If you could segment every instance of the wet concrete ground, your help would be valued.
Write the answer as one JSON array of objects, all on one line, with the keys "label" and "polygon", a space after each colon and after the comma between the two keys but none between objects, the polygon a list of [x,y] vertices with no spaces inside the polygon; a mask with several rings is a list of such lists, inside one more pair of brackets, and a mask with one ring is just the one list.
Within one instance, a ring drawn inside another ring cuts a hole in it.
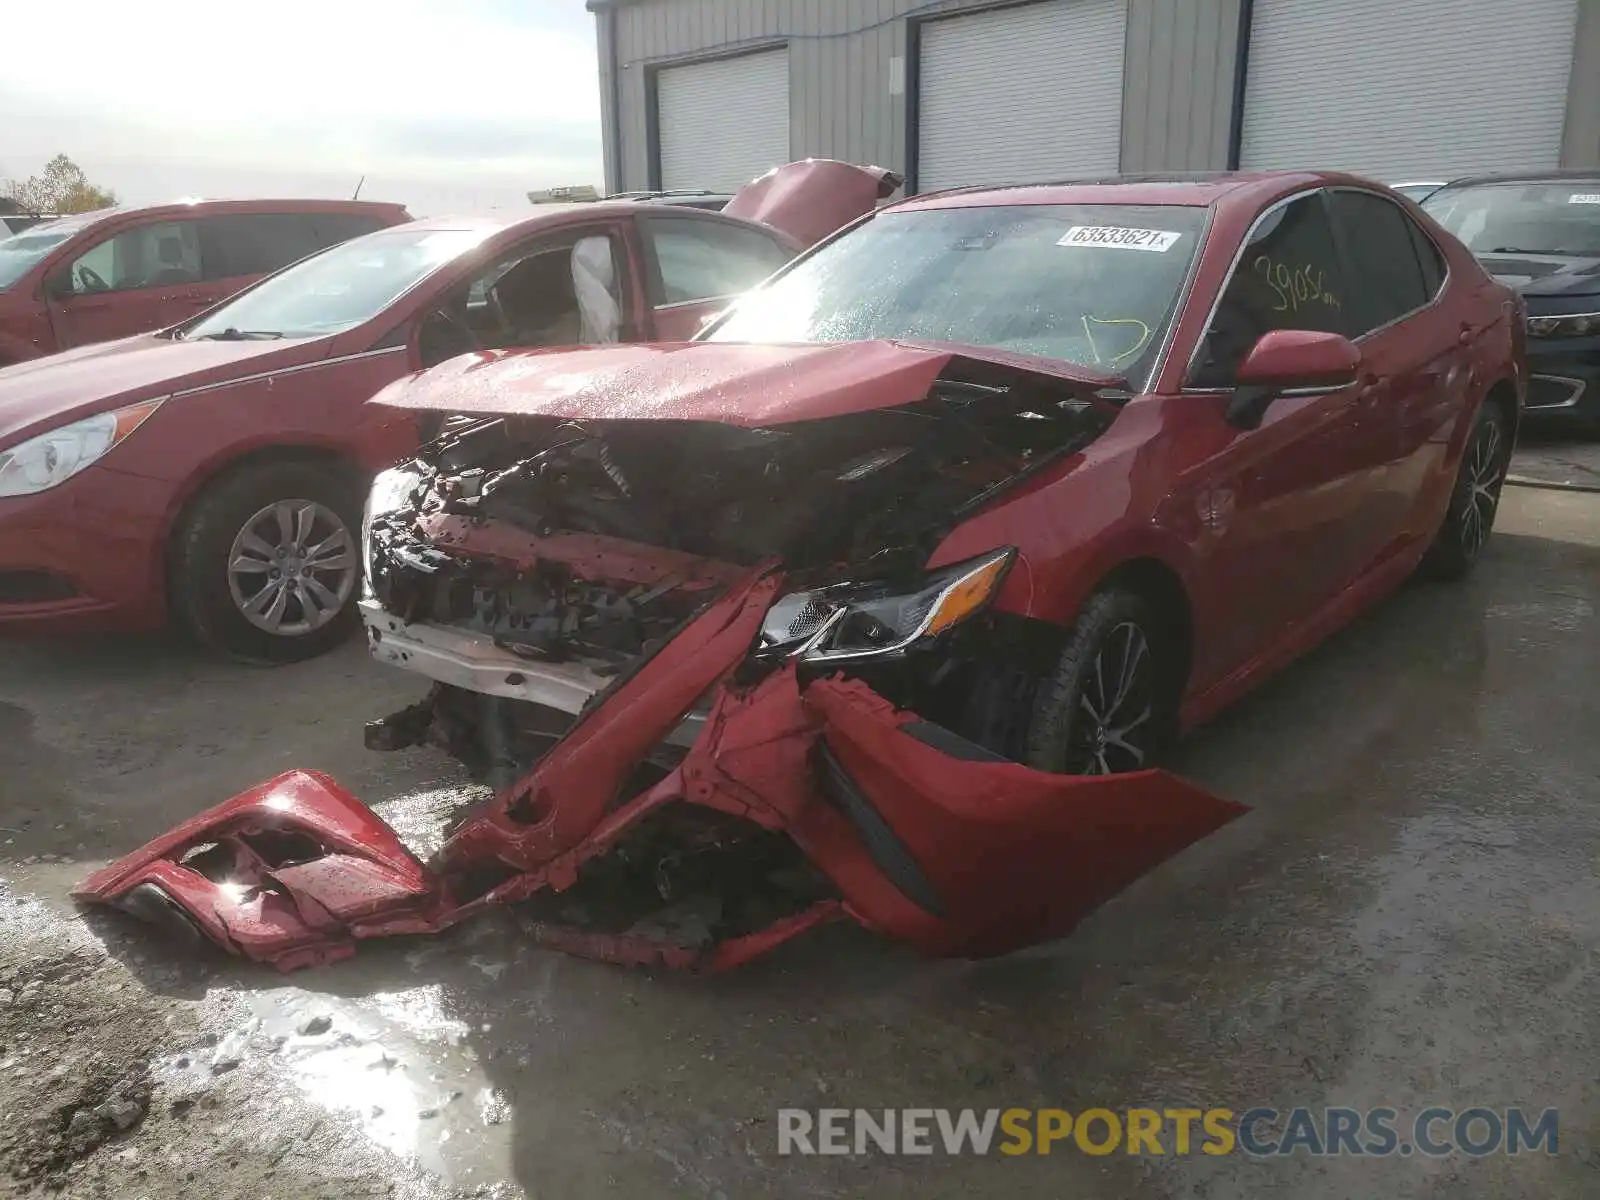
[{"label": "wet concrete ground", "polygon": [[[506,915],[437,938],[366,945],[355,961],[286,978],[226,960],[195,960],[123,924],[77,921],[64,893],[91,866],[287,765],[330,770],[421,842],[464,793],[451,764],[423,751],[380,757],[360,748],[359,723],[415,696],[413,682],[365,663],[360,645],[320,662],[265,673],[214,663],[171,643],[0,647],[0,1167],[82,1196],[789,1196],[1392,1197],[1591,1197],[1600,1193],[1600,996],[1594,956],[1600,941],[1600,684],[1600,496],[1513,489],[1488,559],[1466,586],[1411,587],[1189,742],[1179,769],[1255,811],[1134,886],[1063,942],[989,964],[928,963],[847,927],[824,931],[731,978],[696,980],[615,969],[528,948]],[[779,1107],[1112,1107],[1393,1106],[1405,1117],[1429,1105],[1560,1108],[1560,1153],[1509,1158],[1089,1157],[1063,1144],[1049,1156],[779,1158]]]}]

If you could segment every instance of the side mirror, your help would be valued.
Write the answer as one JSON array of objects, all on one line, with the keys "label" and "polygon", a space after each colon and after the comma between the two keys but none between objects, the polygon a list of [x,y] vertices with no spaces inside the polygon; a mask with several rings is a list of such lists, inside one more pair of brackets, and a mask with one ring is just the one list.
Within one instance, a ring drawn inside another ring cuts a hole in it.
[{"label": "side mirror", "polygon": [[1355,382],[1361,363],[1360,350],[1347,338],[1337,333],[1297,330],[1273,330],[1263,335],[1248,352],[1236,372],[1236,389],[1227,411],[1227,420],[1242,428],[1257,428],[1271,402],[1287,390],[1306,388],[1336,389]]}]

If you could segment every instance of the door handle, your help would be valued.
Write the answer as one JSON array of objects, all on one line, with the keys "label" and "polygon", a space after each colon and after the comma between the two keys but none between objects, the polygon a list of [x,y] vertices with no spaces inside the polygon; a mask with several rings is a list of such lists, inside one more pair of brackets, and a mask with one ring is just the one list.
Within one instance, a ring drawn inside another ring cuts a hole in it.
[{"label": "door handle", "polygon": [[1470,345],[1474,338],[1476,331],[1471,325],[1464,323],[1459,326],[1458,339],[1458,344],[1464,347]]}]

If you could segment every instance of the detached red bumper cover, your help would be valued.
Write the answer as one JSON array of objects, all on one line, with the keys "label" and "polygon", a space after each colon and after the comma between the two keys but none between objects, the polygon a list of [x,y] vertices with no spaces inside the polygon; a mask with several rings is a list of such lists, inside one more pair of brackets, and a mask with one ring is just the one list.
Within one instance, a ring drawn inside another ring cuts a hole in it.
[{"label": "detached red bumper cover", "polygon": [[[685,939],[634,926],[597,930],[559,919],[533,921],[529,933],[543,944],[612,961],[714,970],[734,966],[824,921],[844,915],[932,954],[984,957],[1061,935],[1129,882],[1245,811],[1161,771],[1093,778],[1048,775],[1005,760],[890,704],[862,683],[836,676],[804,682],[791,663],[753,682],[735,679],[782,578],[764,569],[734,588],[631,676],[615,684],[523,780],[504,790],[454,834],[430,870],[415,859],[386,825],[327,777],[301,771],[280,776],[201,815],[89,878],[76,893],[82,899],[168,919],[232,952],[287,969],[348,956],[357,938],[439,930],[486,905],[565,894],[588,872],[669,823],[709,844],[708,823],[748,831],[733,850],[754,859],[778,843],[797,852],[819,886],[765,923],[726,919],[713,936]],[[716,697],[700,736],[676,769],[635,795],[623,795],[634,769],[708,690]]]}]

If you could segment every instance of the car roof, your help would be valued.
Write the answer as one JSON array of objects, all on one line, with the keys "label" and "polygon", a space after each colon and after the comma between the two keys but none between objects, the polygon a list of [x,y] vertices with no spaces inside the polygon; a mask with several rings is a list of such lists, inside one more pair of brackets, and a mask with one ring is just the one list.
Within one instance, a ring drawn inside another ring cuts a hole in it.
[{"label": "car roof", "polygon": [[153,217],[196,215],[220,215],[230,213],[332,213],[337,212],[387,214],[404,213],[404,205],[388,202],[327,199],[283,198],[284,199],[198,200],[144,206],[117,206],[84,213],[58,216],[34,226],[29,231],[76,231],[106,220],[134,215]]},{"label": "car roof", "polygon": [[[566,218],[620,217],[632,213],[644,213],[660,217],[663,204],[646,201],[605,199],[598,201],[561,202],[537,205],[524,209],[420,218],[394,228],[443,231],[450,230],[479,229],[494,231],[536,226],[548,223],[564,223]],[[747,226],[758,223],[708,210],[685,208],[694,218],[736,223]],[[781,231],[761,226],[781,235]]]},{"label": "car roof", "polygon": [[1492,184],[1523,184],[1556,183],[1575,181],[1600,181],[1600,170],[1590,169],[1568,169],[1543,172],[1515,173],[1490,173],[1453,179],[1444,186],[1452,188]]},{"label": "car roof", "polygon": [[1236,172],[1125,174],[1046,182],[963,188],[920,194],[886,207],[897,211],[962,207],[1087,204],[1122,204],[1206,207],[1224,201],[1253,203],[1312,187],[1336,184],[1383,187],[1368,179],[1337,172],[1315,171],[1269,171],[1261,172]]}]

